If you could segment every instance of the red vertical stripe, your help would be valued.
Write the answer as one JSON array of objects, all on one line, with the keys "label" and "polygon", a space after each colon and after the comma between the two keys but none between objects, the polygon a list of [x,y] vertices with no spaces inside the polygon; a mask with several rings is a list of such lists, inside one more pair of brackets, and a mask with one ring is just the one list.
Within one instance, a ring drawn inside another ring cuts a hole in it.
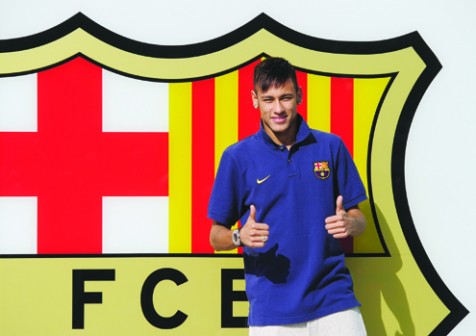
[{"label": "red vertical stripe", "polygon": [[303,120],[307,120],[308,108],[307,98],[308,92],[308,86],[307,73],[299,71],[296,71],[298,86],[300,86],[302,90],[303,98],[298,106],[297,110],[298,110],[299,114],[305,119]]},{"label": "red vertical stripe", "polygon": [[238,100],[239,121],[238,128],[238,136],[240,140],[257,132],[260,126],[260,110],[253,107],[251,92],[253,89],[253,80],[254,68],[260,61],[258,60],[240,69],[238,74],[239,80],[238,87],[239,85]]},{"label": "red vertical stripe", "polygon": [[102,74],[100,68],[79,58],[62,66],[38,74],[38,131],[40,135],[42,151],[41,156],[42,162],[37,169],[44,169],[49,171],[42,176],[43,185],[38,195],[38,253],[101,253],[102,249],[101,196],[97,189],[92,190],[87,186],[97,183],[94,173],[95,168],[93,164],[79,166],[78,162],[87,159],[91,163],[98,158],[90,151],[97,146],[98,135],[101,131],[102,87]]},{"label": "red vertical stripe", "polygon": [[[353,118],[354,112],[354,82],[352,78],[335,78],[331,78],[331,132],[341,137],[348,149],[351,155],[353,155],[354,122]],[[341,241],[345,252],[348,253],[353,253],[353,238],[348,238]]]},{"label": "red vertical stripe", "polygon": [[353,140],[354,136],[353,131],[353,118],[354,110],[353,112],[354,96],[354,83],[352,78],[334,78],[331,79],[331,132],[340,136],[343,140],[352,156],[353,154]]},{"label": "red vertical stripe", "polygon": [[200,81],[192,83],[192,162],[191,166],[192,174],[192,253],[213,253],[213,250],[209,243],[209,234],[211,225],[211,221],[207,218],[207,209],[208,201],[214,179],[214,150],[215,146],[214,142],[215,88],[215,84],[214,79]]}]

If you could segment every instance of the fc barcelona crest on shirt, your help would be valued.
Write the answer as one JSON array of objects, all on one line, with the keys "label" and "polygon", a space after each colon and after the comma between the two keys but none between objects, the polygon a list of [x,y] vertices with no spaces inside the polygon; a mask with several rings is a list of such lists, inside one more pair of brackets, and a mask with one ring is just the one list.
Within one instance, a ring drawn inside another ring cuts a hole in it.
[{"label": "fc barcelona crest on shirt", "polygon": [[314,162],[314,173],[316,177],[323,180],[328,178],[330,175],[331,171],[330,169],[327,161],[324,161],[320,162]]}]

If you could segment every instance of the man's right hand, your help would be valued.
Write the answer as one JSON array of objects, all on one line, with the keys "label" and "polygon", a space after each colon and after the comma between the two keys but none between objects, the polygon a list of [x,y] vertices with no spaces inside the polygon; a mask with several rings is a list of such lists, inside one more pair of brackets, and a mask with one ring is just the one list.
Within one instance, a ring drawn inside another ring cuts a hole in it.
[{"label": "man's right hand", "polygon": [[250,214],[247,220],[245,225],[241,228],[240,233],[240,239],[242,244],[254,248],[259,248],[264,247],[269,237],[269,226],[264,223],[260,223],[256,222],[256,209],[254,205],[250,205]]}]

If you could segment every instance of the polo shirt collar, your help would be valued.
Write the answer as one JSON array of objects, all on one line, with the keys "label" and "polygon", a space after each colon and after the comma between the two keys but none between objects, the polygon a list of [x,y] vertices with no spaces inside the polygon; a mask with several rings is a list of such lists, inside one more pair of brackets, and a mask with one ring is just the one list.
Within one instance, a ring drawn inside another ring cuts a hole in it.
[{"label": "polo shirt collar", "polygon": [[[305,141],[311,134],[310,128],[309,127],[305,120],[304,120],[300,114],[297,114],[298,131],[296,136],[296,140],[295,144],[298,144]],[[260,122],[260,129],[258,133],[257,134],[259,138],[263,140],[267,143],[274,146],[274,147],[278,148],[281,146],[277,144],[273,142],[273,141],[265,131],[262,122]]]}]

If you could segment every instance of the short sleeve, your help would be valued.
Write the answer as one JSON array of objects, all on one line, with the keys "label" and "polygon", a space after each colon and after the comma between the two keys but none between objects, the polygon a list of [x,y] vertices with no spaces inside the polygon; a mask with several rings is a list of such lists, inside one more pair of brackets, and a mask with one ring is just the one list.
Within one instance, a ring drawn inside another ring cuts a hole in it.
[{"label": "short sleeve", "polygon": [[235,224],[239,217],[242,191],[241,191],[243,184],[241,180],[240,168],[236,160],[231,154],[229,150],[225,150],[220,161],[209,202],[208,211],[208,217],[213,220],[228,227],[230,227]]},{"label": "short sleeve", "polygon": [[344,143],[340,139],[339,144],[338,155],[336,163],[337,173],[337,186],[338,188],[337,193],[343,196],[344,206],[347,209],[354,206],[367,199],[366,191],[356,166],[349,152]]}]

